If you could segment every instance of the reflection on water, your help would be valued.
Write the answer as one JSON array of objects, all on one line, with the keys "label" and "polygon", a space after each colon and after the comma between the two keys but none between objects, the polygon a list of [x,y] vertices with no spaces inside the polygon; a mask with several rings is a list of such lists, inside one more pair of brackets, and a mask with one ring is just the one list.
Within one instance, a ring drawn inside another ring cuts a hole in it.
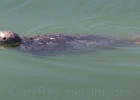
[{"label": "reflection on water", "polygon": [[[39,57],[35,57],[29,54],[19,52],[13,49],[0,49],[0,63],[1,67],[0,78],[1,79],[0,86],[0,99],[21,100],[27,100],[32,99],[36,100],[40,99],[44,99],[71,100],[86,100],[84,99],[91,100],[96,99],[101,100],[105,99],[106,100],[139,100],[140,90],[139,86],[140,82],[139,73],[140,68],[139,55],[140,46],[131,46],[127,47],[124,47],[96,52],[91,52],[79,54],[66,55],[62,55]],[[0,2],[0,30],[11,30],[16,32],[22,36],[32,36],[46,33],[49,34],[96,34],[114,36],[128,38],[139,35],[140,29],[140,20],[139,22],[140,14],[140,8],[139,10],[140,0],[111,0],[101,0],[103,1],[95,0],[66,0],[68,1],[60,0],[44,0],[40,1],[36,0],[5,0]]]}]

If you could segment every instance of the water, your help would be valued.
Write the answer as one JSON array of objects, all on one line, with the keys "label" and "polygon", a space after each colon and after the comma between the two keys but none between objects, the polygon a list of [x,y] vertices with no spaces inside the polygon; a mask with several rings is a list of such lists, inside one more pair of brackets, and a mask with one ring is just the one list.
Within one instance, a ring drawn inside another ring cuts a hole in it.
[{"label": "water", "polygon": [[[97,52],[92,52],[80,54],[74,54],[51,56],[39,57],[41,56],[35,56],[10,49],[0,49],[0,65],[1,69],[0,74],[0,99],[5,100],[47,100],[89,100],[140,100],[140,77],[139,79],[140,73],[140,55],[140,46],[130,46],[128,47],[123,47],[110,50],[105,50]],[[134,36],[138,36],[140,32],[140,6],[140,0],[73,0],[40,0],[5,0],[0,2],[0,30],[12,30],[16,32],[22,36],[31,36],[45,33],[52,34],[62,33],[65,34],[99,34],[115,36],[119,37],[130,38]]]}]

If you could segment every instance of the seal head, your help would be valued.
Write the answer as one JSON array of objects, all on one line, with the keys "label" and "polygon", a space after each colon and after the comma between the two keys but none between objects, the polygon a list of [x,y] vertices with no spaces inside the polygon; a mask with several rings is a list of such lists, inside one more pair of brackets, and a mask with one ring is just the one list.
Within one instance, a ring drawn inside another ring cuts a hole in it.
[{"label": "seal head", "polygon": [[7,30],[5,31],[0,31],[0,45],[7,46],[16,46],[20,44],[22,40],[20,36],[17,34],[11,31]]}]

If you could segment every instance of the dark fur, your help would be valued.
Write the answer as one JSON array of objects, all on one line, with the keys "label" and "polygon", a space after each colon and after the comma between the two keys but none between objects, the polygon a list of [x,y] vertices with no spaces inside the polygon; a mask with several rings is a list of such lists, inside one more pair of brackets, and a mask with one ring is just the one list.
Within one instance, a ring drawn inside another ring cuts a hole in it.
[{"label": "dark fur", "polygon": [[[16,46],[17,49],[26,52],[28,52],[36,54],[41,54],[39,53],[46,54],[50,54],[59,53],[70,52],[91,51],[95,51],[101,49],[108,49],[113,48],[117,46],[123,46],[127,45],[136,44],[131,40],[118,38],[114,37],[98,35],[73,35],[75,34],[67,35],[61,34],[47,35],[49,34],[40,35],[32,37],[19,37],[18,34],[15,33],[10,31],[1,31],[0,34],[0,44],[4,45],[7,44],[12,46]],[[5,37],[3,37],[3,35],[4,33]],[[7,35],[11,34],[10,35],[10,36]],[[5,40],[3,39],[6,38]]]}]

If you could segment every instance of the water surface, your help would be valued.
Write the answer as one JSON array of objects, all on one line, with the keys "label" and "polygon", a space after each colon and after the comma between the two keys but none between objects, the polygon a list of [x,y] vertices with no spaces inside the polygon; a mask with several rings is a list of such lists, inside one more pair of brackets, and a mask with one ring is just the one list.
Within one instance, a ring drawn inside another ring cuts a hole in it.
[{"label": "water surface", "polygon": [[[46,100],[104,100],[139,100],[140,90],[140,80],[139,76],[140,66],[140,46],[131,46],[127,47],[124,47],[108,50],[78,54],[59,55],[53,56],[47,56],[43,57],[39,56],[35,56],[17,51],[12,49],[0,49],[0,65],[1,69],[0,74],[0,98],[3,100],[39,100],[37,99]],[[11,30],[16,32],[22,36],[32,36],[46,33],[49,34],[94,34],[107,35],[121,37],[126,38],[130,38],[134,36],[138,36],[140,33],[140,1],[138,0],[71,0],[40,0],[5,0],[0,2],[0,30]]]}]

